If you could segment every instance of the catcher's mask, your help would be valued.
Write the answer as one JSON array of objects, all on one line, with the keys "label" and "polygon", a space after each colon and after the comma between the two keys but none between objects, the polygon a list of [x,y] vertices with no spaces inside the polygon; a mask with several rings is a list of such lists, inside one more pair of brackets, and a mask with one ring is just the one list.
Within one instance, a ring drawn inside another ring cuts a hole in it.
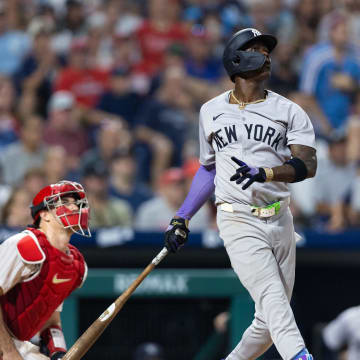
[{"label": "catcher's mask", "polygon": [[[62,224],[65,229],[70,228],[75,233],[85,236],[90,237],[91,233],[89,227],[89,204],[83,187],[80,183],[65,180],[45,187],[39,191],[39,193],[34,197],[31,207],[31,214],[35,224],[39,218],[41,210],[56,210],[54,215],[60,224]],[[72,211],[67,206],[68,204],[63,200],[69,197],[74,197],[77,210]]]},{"label": "catcher's mask", "polygon": [[277,39],[273,35],[265,34],[261,34],[261,32],[252,28],[246,28],[235,33],[226,44],[223,55],[223,64],[230,78],[234,82],[235,75],[240,75],[253,71],[260,70],[266,61],[266,56],[256,51],[252,52],[244,51],[257,41],[262,41],[268,49],[269,53],[274,49],[277,44]]}]

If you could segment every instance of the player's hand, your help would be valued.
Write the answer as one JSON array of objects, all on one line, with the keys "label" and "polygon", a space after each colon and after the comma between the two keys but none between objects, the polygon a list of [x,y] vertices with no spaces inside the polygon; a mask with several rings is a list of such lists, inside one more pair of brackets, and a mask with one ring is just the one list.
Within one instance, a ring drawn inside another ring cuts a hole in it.
[{"label": "player's hand", "polygon": [[61,359],[65,356],[66,353],[61,351],[62,352],[56,352],[56,353],[52,355],[50,359],[52,360],[56,360]]},{"label": "player's hand", "polygon": [[235,174],[231,176],[230,181],[236,181],[236,184],[241,184],[245,179],[249,179],[242,187],[243,190],[246,190],[249,186],[255,182],[265,183],[266,179],[266,174],[264,169],[260,167],[260,168],[256,167],[252,167],[248,165],[244,162],[240,160],[233,156],[231,158],[236,164],[240,166],[237,170]]},{"label": "player's hand", "polygon": [[165,246],[170,252],[175,253],[185,244],[188,238],[189,230],[186,224],[186,220],[182,218],[173,218],[170,223],[165,234]]}]

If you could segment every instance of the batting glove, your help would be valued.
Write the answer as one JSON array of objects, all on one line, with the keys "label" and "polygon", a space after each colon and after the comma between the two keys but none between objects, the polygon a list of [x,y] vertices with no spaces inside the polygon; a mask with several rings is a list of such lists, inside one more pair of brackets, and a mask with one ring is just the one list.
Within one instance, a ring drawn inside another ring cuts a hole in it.
[{"label": "batting glove", "polygon": [[236,184],[241,184],[245,179],[249,179],[242,187],[243,190],[246,190],[249,186],[255,182],[265,183],[266,179],[266,175],[265,170],[261,167],[252,167],[248,165],[244,162],[240,160],[235,157],[231,157],[231,158],[236,164],[240,166],[237,170],[235,174],[231,176],[230,181],[236,181]]},{"label": "batting glove", "polygon": [[173,218],[170,223],[165,234],[165,246],[170,252],[175,253],[185,244],[188,238],[189,230],[187,227],[187,221],[182,218]]}]

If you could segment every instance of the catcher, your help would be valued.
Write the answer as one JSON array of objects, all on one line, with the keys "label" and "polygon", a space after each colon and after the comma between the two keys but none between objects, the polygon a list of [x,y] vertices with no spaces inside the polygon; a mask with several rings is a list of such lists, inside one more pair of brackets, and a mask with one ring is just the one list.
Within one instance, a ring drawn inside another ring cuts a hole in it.
[{"label": "catcher", "polygon": [[[2,268],[0,279],[0,360],[29,360],[60,359],[66,354],[66,346],[61,326],[60,313],[63,301],[77,288],[81,286],[86,278],[87,272],[87,267],[82,255],[76,248],[69,243],[72,233],[78,233],[85,236],[90,236],[90,231],[88,226],[89,216],[89,208],[87,199],[84,189],[78,182],[63,181],[44,187],[34,198],[31,207],[31,214],[34,220],[33,225],[21,232],[9,238],[0,245],[0,257],[2,261]],[[29,341],[34,335],[40,333],[41,344],[40,348]]]}]

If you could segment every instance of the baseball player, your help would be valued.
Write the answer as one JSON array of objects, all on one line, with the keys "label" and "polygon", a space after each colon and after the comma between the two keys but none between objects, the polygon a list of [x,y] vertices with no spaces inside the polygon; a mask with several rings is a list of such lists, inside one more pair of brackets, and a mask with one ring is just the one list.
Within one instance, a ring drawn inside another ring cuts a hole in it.
[{"label": "baseball player", "polygon": [[[360,335],[359,331],[360,321],[360,306],[354,306],[343,311],[333,320],[325,326],[322,332],[323,339],[325,344],[332,352],[337,353],[336,359],[342,359],[341,354],[348,360],[358,360],[360,357]],[[346,356],[343,355],[347,352]]]},{"label": "baseball player", "polygon": [[243,285],[247,288],[255,303],[255,313],[253,321],[234,350],[228,355],[227,360],[252,360],[258,358],[274,343],[284,360],[312,360],[313,356],[308,353],[289,304],[294,284],[296,239],[289,204],[288,182],[298,182],[315,175],[317,165],[314,134],[313,128],[307,115],[298,105],[283,97],[264,88],[265,82],[270,77],[271,63],[269,55],[278,42],[274,36],[262,34],[257,30],[249,28],[236,32],[226,45],[223,56],[224,67],[235,85],[234,89],[226,92],[210,100],[201,107],[199,131],[200,143],[200,167],[194,178],[187,197],[171,222],[165,234],[165,246],[172,252],[176,252],[188,238],[188,221],[215,190],[218,227],[233,268]]},{"label": "baseball player", "polygon": [[[31,213],[34,220],[33,226],[9,238],[0,245],[0,257],[2,261],[0,279],[0,360],[28,360],[61,359],[67,351],[61,327],[60,313],[63,301],[74,290],[82,285],[87,275],[87,267],[82,255],[75,247],[69,244],[70,238],[73,232],[90,237],[88,225],[89,213],[88,201],[82,185],[75,182],[63,181],[44,187],[34,198],[31,207]],[[28,341],[39,332],[41,341],[41,349]]]}]

